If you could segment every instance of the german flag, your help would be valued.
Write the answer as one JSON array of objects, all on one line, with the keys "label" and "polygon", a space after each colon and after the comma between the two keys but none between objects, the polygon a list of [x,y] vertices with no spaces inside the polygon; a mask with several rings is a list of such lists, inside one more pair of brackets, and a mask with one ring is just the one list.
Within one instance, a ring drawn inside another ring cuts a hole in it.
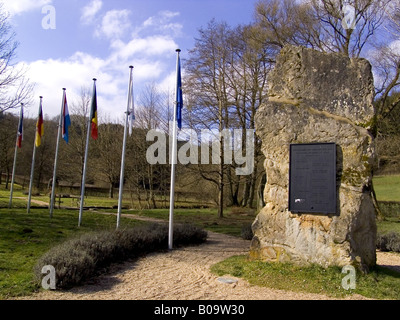
[{"label": "german flag", "polygon": [[97,102],[96,83],[96,79],[92,79],[94,80],[94,85],[92,101],[91,108],[91,135],[94,140],[97,140],[98,138],[98,123],[97,106]]},{"label": "german flag", "polygon": [[40,147],[41,143],[41,138],[43,137],[44,133],[44,124],[42,106],[42,97],[39,98],[41,98],[40,102],[38,118],[36,126],[36,134],[35,143],[36,147]]}]

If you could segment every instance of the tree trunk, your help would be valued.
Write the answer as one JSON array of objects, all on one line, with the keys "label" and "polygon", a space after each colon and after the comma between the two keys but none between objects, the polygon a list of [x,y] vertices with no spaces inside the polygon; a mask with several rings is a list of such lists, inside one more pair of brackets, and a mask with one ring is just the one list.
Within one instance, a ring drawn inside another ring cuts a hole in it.
[{"label": "tree trunk", "polygon": [[253,203],[254,201],[255,187],[257,180],[257,176],[255,175],[253,175],[250,184],[249,196],[247,204],[248,209],[249,208],[254,208]]},{"label": "tree trunk", "polygon": [[109,184],[109,198],[112,199],[114,198],[114,185],[111,181]]},{"label": "tree trunk", "polygon": [[257,182],[258,172],[258,165],[259,161],[257,156],[254,158],[256,159],[254,167],[254,170],[251,177],[251,181],[249,199],[247,205],[248,208],[254,208],[253,204],[256,191]]},{"label": "tree trunk", "polygon": [[[224,150],[224,138],[222,134],[223,128],[223,117],[222,102],[220,97],[219,102],[219,121],[220,143],[220,158],[219,179],[219,201],[218,214],[218,218],[222,219],[224,216],[223,212],[224,204]],[[221,86],[219,89],[221,94]]]},{"label": "tree trunk", "polygon": [[39,191],[41,190],[40,186],[42,175],[42,166],[39,166],[38,171],[38,177],[36,185],[37,190]]},{"label": "tree trunk", "polygon": [[154,166],[150,165],[148,167],[148,174],[149,192],[149,202],[148,202],[151,209],[156,209],[156,203],[155,199],[154,190],[153,167]]},{"label": "tree trunk", "polygon": [[224,189],[223,176],[221,175],[219,187],[219,195],[218,200],[219,204],[218,209],[218,218],[222,219],[224,216],[223,210],[224,206],[223,199]]},{"label": "tree trunk", "polygon": [[143,209],[142,204],[141,191],[139,185],[139,181],[137,184],[137,189],[136,187],[138,200],[139,205],[139,209],[141,210]]},{"label": "tree trunk", "polygon": [[232,166],[230,165],[228,168],[226,175],[227,175],[227,179],[229,184],[229,189],[230,205],[233,206],[239,206],[239,202],[238,198],[239,188],[240,181],[237,180],[232,178],[232,169],[231,171]]},{"label": "tree trunk", "polygon": [[5,189],[8,190],[8,188],[10,180],[10,174],[9,170],[10,171],[8,167],[7,166],[6,175],[6,182]]}]

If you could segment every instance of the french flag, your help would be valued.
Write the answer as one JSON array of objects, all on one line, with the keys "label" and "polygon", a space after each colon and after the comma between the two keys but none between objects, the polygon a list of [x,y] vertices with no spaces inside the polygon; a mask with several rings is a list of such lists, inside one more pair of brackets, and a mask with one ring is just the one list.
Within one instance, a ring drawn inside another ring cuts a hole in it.
[{"label": "french flag", "polygon": [[69,141],[68,127],[71,125],[70,117],[68,107],[66,95],[65,90],[64,91],[63,112],[62,123],[62,136],[64,140],[65,140],[67,144]]}]

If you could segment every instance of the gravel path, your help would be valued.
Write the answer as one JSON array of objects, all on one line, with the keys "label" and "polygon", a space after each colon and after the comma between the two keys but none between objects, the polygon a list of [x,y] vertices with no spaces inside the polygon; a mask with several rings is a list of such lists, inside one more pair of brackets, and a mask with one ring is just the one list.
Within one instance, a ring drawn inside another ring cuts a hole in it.
[{"label": "gravel path", "polygon": [[[48,202],[44,202],[39,200],[31,199],[31,203],[36,204],[40,206],[49,206],[49,203]],[[26,200],[28,203],[28,197],[16,197],[13,199]]]},{"label": "gravel path", "polygon": [[[231,256],[249,253],[248,252],[250,242],[237,238],[209,232],[209,238],[207,243],[197,246],[180,249],[165,253],[152,254],[133,262],[132,261],[113,267],[110,273],[101,276],[89,284],[67,291],[41,292],[32,296],[23,298],[29,300],[305,300],[325,300],[332,299],[324,295],[304,293],[298,293],[253,286],[241,279],[230,278],[238,281],[231,284],[222,283],[218,277],[209,271],[212,265]],[[378,263],[382,265],[391,266],[400,270],[400,255],[378,252]],[[355,295],[348,299],[366,299],[361,296]]]},{"label": "gravel path", "polygon": [[127,262],[114,268],[110,274],[101,276],[93,283],[65,292],[42,292],[27,299],[84,300],[100,300],[104,299],[113,300],[195,300],[200,299],[204,300],[211,299],[222,300],[227,299],[231,300],[262,299],[323,299],[327,297],[310,294],[297,294],[251,286],[245,281],[238,279],[237,284],[226,284],[218,281],[218,277],[209,272],[210,266],[231,256],[248,253],[249,241],[214,233],[209,233],[209,238],[206,244],[198,246],[175,250],[169,253],[153,254],[147,256],[134,262]]},{"label": "gravel path", "polygon": [[[21,299],[25,300],[328,300],[333,299],[325,295],[285,291],[250,285],[247,281],[229,276],[223,277],[236,282],[229,284],[221,282],[219,277],[210,272],[211,266],[232,256],[247,254],[249,250],[250,242],[239,238],[212,232],[208,232],[209,236],[207,242],[199,246],[195,246],[179,249],[166,253],[155,253],[134,261],[130,261],[112,267],[110,272],[97,278],[90,283],[67,291],[44,291]],[[395,254],[378,252],[378,264],[393,268],[400,272],[400,254]],[[134,219],[156,222],[160,220],[129,214],[122,215]],[[367,299],[359,295],[354,295],[347,299],[356,300]],[[109,213],[97,212],[104,214]]]}]

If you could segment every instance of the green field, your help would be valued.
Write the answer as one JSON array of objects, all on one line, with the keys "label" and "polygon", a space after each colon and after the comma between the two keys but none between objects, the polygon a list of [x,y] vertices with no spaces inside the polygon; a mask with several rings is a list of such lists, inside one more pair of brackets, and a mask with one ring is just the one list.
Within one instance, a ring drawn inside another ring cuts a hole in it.
[{"label": "green field", "polygon": [[[227,208],[222,219],[218,218],[217,213],[217,209],[174,209],[174,221],[178,223],[191,223],[210,231],[241,237],[242,228],[254,222],[256,215],[254,210],[242,208]],[[169,218],[169,209],[159,209],[157,210],[148,210],[134,211],[134,213],[143,216],[160,219],[167,221]]]},{"label": "green field", "polygon": [[400,202],[400,175],[394,175],[392,176],[376,176],[373,181],[375,190],[377,197],[378,201],[387,201]]},{"label": "green field", "polygon": [[[4,185],[0,185],[0,299],[27,295],[39,289],[34,281],[33,268],[39,258],[53,246],[84,233],[102,230],[114,230],[116,226],[116,209],[102,210],[106,213],[114,213],[114,215],[106,215],[100,214],[96,211],[83,211],[83,225],[78,229],[78,210],[54,210],[53,219],[49,218],[49,211],[47,207],[32,209],[30,214],[26,213],[27,197],[23,193],[20,186],[16,185],[14,190],[13,209],[7,209],[9,198],[9,190],[4,190]],[[175,209],[175,223],[190,222],[209,230],[240,236],[242,225],[251,223],[255,216],[253,211],[229,209],[225,219],[217,219],[217,209]],[[158,210],[124,210],[123,213],[152,217],[167,221],[169,216],[169,209],[160,209]],[[116,203],[116,199],[89,197],[85,202],[90,206],[108,207],[112,208]],[[130,218],[121,218],[121,229],[144,223]],[[48,197],[33,197],[33,200],[48,201]],[[68,201],[72,199],[62,199]]]},{"label": "green field", "polygon": [[[13,210],[6,209],[9,199],[9,190],[4,190],[4,184],[0,186],[0,299],[27,295],[39,289],[33,277],[33,267],[40,256],[54,246],[80,234],[100,230],[114,230],[116,225],[116,215],[103,215],[95,211],[83,211],[83,225],[78,229],[78,210],[55,210],[52,220],[49,216],[49,211],[47,207],[35,207],[30,214],[26,213],[27,198],[19,186],[15,187]],[[288,280],[287,289],[311,292],[324,292],[331,295],[341,297],[345,294],[341,289],[331,291],[325,287],[337,285],[338,270],[328,269],[303,268],[301,272],[293,267],[286,266],[277,270],[265,263],[258,273],[254,270],[260,267],[254,262],[249,262],[243,257],[237,257],[226,261],[214,268],[214,272],[220,274],[228,272],[247,279],[252,283],[260,285],[273,286],[272,278],[279,279],[283,274]],[[175,223],[182,223],[189,222],[210,231],[219,232],[240,237],[243,226],[247,226],[254,221],[256,214],[254,210],[239,208],[227,208],[223,219],[217,219],[217,208],[194,209],[177,208],[175,212]],[[380,203],[385,215],[384,221],[378,221],[378,232],[384,233],[392,231],[400,232],[400,205],[392,202],[400,200],[399,192],[400,176],[390,176],[386,177],[376,177],[374,181],[378,199],[382,201],[393,201]],[[363,278],[366,285],[359,293],[378,298],[389,298],[398,297],[398,284],[399,274],[394,274],[385,270],[380,269],[374,271],[370,277]],[[157,209],[155,210],[124,210],[123,213],[159,219],[167,221],[169,217],[169,209]],[[88,206],[110,207],[102,211],[115,214],[116,199],[89,197],[86,201]],[[133,226],[143,223],[133,219],[123,218],[121,222],[122,228]],[[311,283],[305,287],[304,282],[308,282],[316,274],[322,278],[321,282]],[[47,196],[39,196],[32,199],[45,202],[49,200]],[[370,287],[379,283],[379,288],[374,296]],[[297,276],[293,279],[289,277],[291,273]],[[125,201],[124,205],[129,206],[129,202]],[[64,207],[70,204],[63,202]],[[71,199],[64,199],[69,201],[73,204]]]},{"label": "green field", "polygon": [[[111,199],[106,197],[86,197],[84,203],[85,207],[107,207],[112,208],[118,206],[118,198]],[[27,206],[28,198],[27,191],[23,189],[19,185],[15,185],[14,189],[13,200],[13,208],[26,208]],[[76,198],[63,198],[59,199],[58,196],[55,200],[55,208],[58,208],[59,200],[61,200],[61,207],[75,208],[78,209],[80,204],[79,200]],[[41,207],[48,206],[50,199],[49,195],[45,195],[41,194],[40,196],[33,195],[32,198],[31,207]],[[4,189],[4,185],[0,185],[0,207],[8,207],[10,191]],[[130,205],[130,201],[124,198],[123,205],[124,207],[128,207]],[[46,205],[42,204],[37,204],[36,201],[46,203]]]},{"label": "green field", "polygon": [[337,298],[343,298],[355,294],[359,294],[368,298],[398,300],[400,299],[400,273],[391,270],[383,267],[377,267],[371,272],[366,275],[356,272],[356,289],[347,291],[342,286],[342,280],[344,276],[339,267],[333,267],[325,268],[315,265],[304,267],[286,263],[267,263],[259,261],[251,261],[245,256],[236,256],[225,260],[217,264],[212,267],[212,272],[220,276],[229,275],[242,278],[246,280],[251,284],[265,287],[298,292],[306,292],[325,295]]},{"label": "green field", "polygon": [[374,186],[377,197],[379,204],[380,209],[385,219],[377,221],[378,228],[378,232],[383,234],[391,232],[396,232],[400,234],[400,175],[394,175],[392,176],[378,176],[374,178]]},{"label": "green field", "polygon": [[[102,230],[114,230],[116,225],[116,216],[102,215],[84,211],[83,224],[80,228],[77,227],[78,221],[78,211],[55,210],[53,219],[49,219],[48,210],[39,209],[35,209],[28,215],[24,209],[0,209],[0,299],[16,296],[27,295],[37,289],[33,275],[33,268],[40,256],[50,249],[51,247],[77,235],[93,231]],[[122,223],[125,227],[139,225],[139,222],[129,219],[123,219]]]},{"label": "green field", "polygon": [[[0,209],[0,299],[24,295],[28,295],[38,289],[33,276],[33,268],[40,256],[55,245],[84,233],[101,230],[114,230],[116,225],[116,215],[105,215],[84,210],[82,227],[78,228],[78,210],[55,210],[52,220],[49,218],[48,209],[33,209],[31,213],[27,214],[25,209]],[[186,222],[191,222],[197,225],[202,226],[209,230],[224,232],[229,234],[240,235],[242,224],[249,223],[254,220],[254,216],[246,215],[237,212],[229,213],[227,218],[220,220],[216,219],[217,211],[209,209],[197,210],[180,209],[175,212],[175,223]],[[125,211],[127,213],[160,218],[168,221],[168,210],[154,210],[154,212]],[[143,223],[133,219],[122,218],[120,227],[125,228]],[[235,215],[239,219],[234,219]]]}]

